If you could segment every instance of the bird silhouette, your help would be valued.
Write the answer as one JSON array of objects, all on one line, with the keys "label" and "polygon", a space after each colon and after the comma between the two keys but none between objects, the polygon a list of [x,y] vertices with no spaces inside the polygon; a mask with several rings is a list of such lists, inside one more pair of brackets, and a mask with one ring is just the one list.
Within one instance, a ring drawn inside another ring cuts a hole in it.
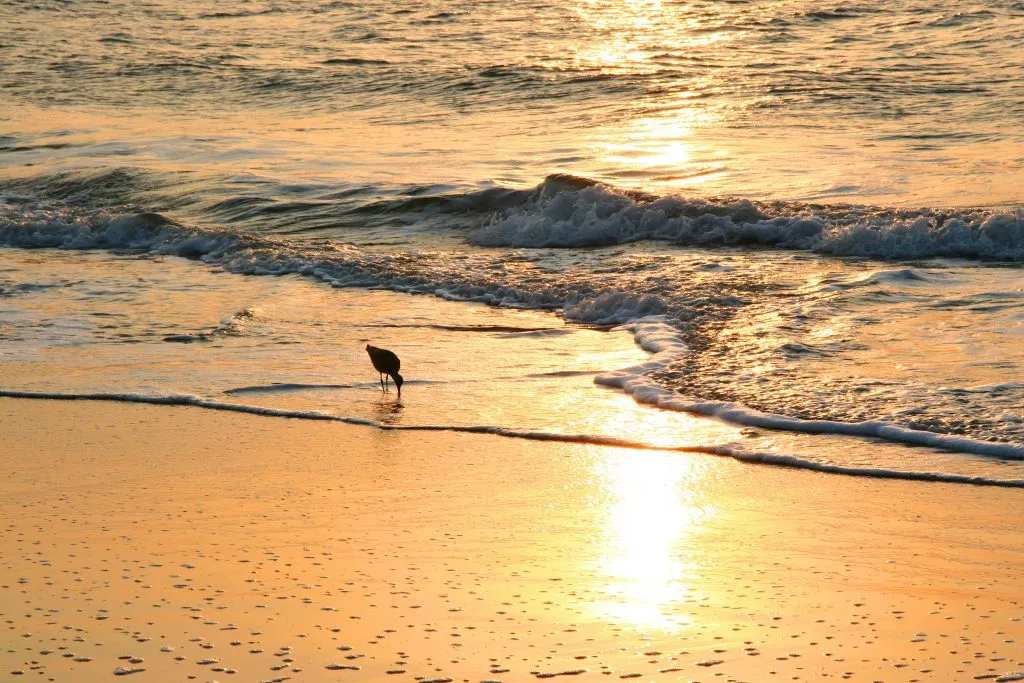
[{"label": "bird silhouette", "polygon": [[405,381],[399,373],[401,362],[397,355],[391,351],[386,349],[380,348],[367,344],[366,350],[369,355],[374,368],[380,373],[380,379],[383,392],[388,390],[387,377],[389,376],[393,378],[398,389],[398,395],[401,396],[401,386]]}]

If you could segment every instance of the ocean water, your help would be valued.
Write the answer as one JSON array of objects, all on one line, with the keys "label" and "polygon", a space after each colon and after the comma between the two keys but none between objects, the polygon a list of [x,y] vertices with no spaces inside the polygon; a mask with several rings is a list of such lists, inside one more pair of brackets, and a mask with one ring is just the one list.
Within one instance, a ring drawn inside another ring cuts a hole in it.
[{"label": "ocean water", "polygon": [[[0,394],[74,396],[193,404],[318,419],[331,416],[387,429],[439,427],[703,452],[755,462],[859,475],[1024,486],[1024,127],[1024,3],[1007,1],[894,3],[581,1],[576,3],[436,2],[407,7],[383,2],[68,3],[6,2],[0,12]],[[395,349],[403,359],[404,395],[382,394],[362,349],[367,342]]]}]

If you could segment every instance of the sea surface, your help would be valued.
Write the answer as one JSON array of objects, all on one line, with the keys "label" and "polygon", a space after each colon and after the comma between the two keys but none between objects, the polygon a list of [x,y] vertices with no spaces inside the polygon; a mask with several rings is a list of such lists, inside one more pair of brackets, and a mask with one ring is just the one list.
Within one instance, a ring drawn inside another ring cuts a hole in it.
[{"label": "sea surface", "polygon": [[[534,438],[691,450],[758,463],[853,475],[1024,487],[1024,43],[1024,4],[1018,1],[825,3],[806,0],[502,2],[91,2],[15,1],[0,5],[0,395],[68,396],[192,405],[306,419],[336,418],[381,429],[449,428]],[[404,391],[383,393],[363,349],[368,342],[395,350],[403,358]]]}]

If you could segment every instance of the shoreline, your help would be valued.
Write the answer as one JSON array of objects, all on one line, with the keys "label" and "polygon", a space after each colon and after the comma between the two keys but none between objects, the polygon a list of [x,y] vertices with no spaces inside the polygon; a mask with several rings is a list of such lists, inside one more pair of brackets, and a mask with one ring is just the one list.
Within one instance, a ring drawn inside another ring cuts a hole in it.
[{"label": "shoreline", "polygon": [[[472,344],[474,357],[460,369],[459,379],[487,380],[487,373],[479,371],[501,355],[530,354],[531,361],[547,368],[550,390],[561,390],[553,378],[567,367],[577,384],[593,384],[619,392],[640,407],[633,414],[652,408],[696,421],[712,418],[734,435],[714,442],[720,444],[743,441],[746,452],[776,454],[760,460],[842,474],[1013,486],[1024,486],[1023,468],[975,467],[970,460],[1024,461],[1024,446],[1018,425],[1023,424],[1013,399],[1021,383],[995,382],[989,371],[946,385],[935,379],[901,389],[898,373],[878,387],[878,379],[850,379],[852,391],[816,394],[816,387],[808,382],[809,370],[788,385],[791,397],[776,404],[760,402],[757,393],[772,394],[778,381],[790,360],[769,355],[767,372],[731,382],[734,391],[702,393],[700,383],[689,396],[671,381],[653,380],[659,371],[678,372],[692,355],[678,331],[659,316],[642,317],[612,329],[613,334],[631,337],[627,351],[619,339],[605,349],[598,343],[587,344],[591,360],[580,365],[573,356],[572,344],[524,344],[513,352],[499,343],[509,340],[500,333],[475,335],[490,329],[465,323],[484,321],[499,328],[503,323],[511,336],[518,332],[574,336],[582,341],[585,327],[567,324],[565,311],[515,311],[522,320],[507,321],[511,310],[487,304],[478,307],[467,301],[446,301],[443,296],[418,297],[414,310],[439,325],[440,334],[418,334],[402,313],[411,301],[410,295],[395,291],[368,293],[363,290],[337,290],[309,273],[281,278],[254,278],[257,283],[219,278],[223,264],[214,267],[212,278],[192,260],[173,256],[160,261],[166,270],[198,284],[187,297],[164,281],[157,289],[180,308],[171,314],[135,291],[130,277],[153,277],[152,269],[136,268],[104,252],[84,253],[45,249],[45,254],[31,254],[32,258],[51,259],[74,280],[107,277],[132,300],[140,299],[147,312],[138,325],[117,323],[95,326],[98,317],[111,313],[94,309],[110,304],[101,296],[87,304],[84,297],[70,307],[60,299],[60,288],[52,288],[53,294],[32,294],[35,300],[12,298],[12,316],[55,317],[71,327],[71,337],[63,342],[40,333],[51,323],[24,324],[23,340],[15,333],[10,374],[0,394],[13,397],[35,397],[28,389],[48,391],[56,398],[119,396],[122,387],[129,386],[161,396],[205,396],[211,407],[219,407],[218,395],[248,389],[249,377],[236,370],[250,363],[244,346],[262,335],[285,333],[296,348],[310,349],[306,357],[267,343],[260,360],[274,364],[267,382],[298,382],[293,386],[312,390],[360,388],[357,374],[337,375],[330,385],[314,384],[324,361],[332,368],[336,349],[348,346],[355,356],[346,354],[340,368],[362,365],[363,328],[379,326],[378,314],[383,311],[389,320],[384,327],[407,355],[407,362],[437,373],[435,377],[452,381],[454,368],[414,349],[445,340],[453,353],[463,353]],[[237,365],[223,365],[203,384],[184,382],[172,362],[190,363],[213,349]],[[867,467],[842,455],[842,439],[854,438],[868,449],[876,439],[886,441],[894,455]],[[19,282],[11,291],[48,292],[52,285],[37,282],[28,251],[7,250]],[[535,427],[530,414],[515,421],[500,421],[472,415],[460,424],[526,431]],[[324,331],[334,324],[352,332],[332,337],[312,330],[300,320],[288,319],[296,305],[307,308],[303,320],[332,317],[332,323],[317,326]],[[932,457],[904,468],[901,448],[925,446],[943,454],[968,455],[963,459]],[[1001,327],[989,350],[1006,354],[1011,372],[1017,355],[1010,343],[1012,333]],[[844,367],[866,363],[864,359],[851,361],[840,353],[822,366],[809,366],[843,379]],[[853,278],[854,282],[895,279],[899,283],[924,281],[909,271],[900,270]],[[302,402],[276,402],[273,408],[315,408],[302,412],[304,418],[324,409],[324,403],[295,392]],[[130,383],[106,383],[102,364],[124,369],[123,355],[129,356]],[[770,437],[755,443],[737,438],[741,430],[763,430],[791,443],[776,448]],[[338,301],[366,297],[354,319],[338,314]],[[912,362],[903,351],[870,359],[868,366]],[[69,362],[67,367],[38,362],[39,344],[60,351],[51,358]],[[202,403],[188,399],[152,399],[145,393],[124,394],[127,400],[163,403]],[[98,376],[74,386],[63,381],[68,373],[85,378],[79,368],[100,369]],[[93,345],[110,341],[140,343],[135,349],[124,348],[124,354]],[[750,367],[759,367],[756,353],[735,367],[733,376],[745,378]],[[254,302],[276,302],[275,311],[264,319],[252,313]],[[360,419],[367,417],[348,404],[338,409],[330,405],[328,412]],[[820,448],[821,438],[830,439],[828,458],[817,457],[810,452]],[[883,327],[882,336],[897,335],[907,341],[908,329]],[[481,395],[476,411],[486,414],[494,398]],[[568,431],[587,436],[586,416]],[[954,334],[942,344],[966,347],[968,341]],[[870,404],[862,408],[848,396],[871,397]],[[624,310],[613,301],[598,306],[601,311]],[[517,379],[515,363],[503,364],[511,374],[502,381]],[[978,368],[965,357],[960,359],[967,374]],[[206,316],[183,313],[191,307],[206,308]],[[634,433],[627,431],[615,434],[627,445]],[[802,434],[811,438],[793,448],[792,440]],[[550,423],[532,431],[558,431]],[[211,343],[174,343],[183,339],[204,340]],[[445,329],[448,318],[464,322]],[[251,402],[267,404],[267,393]],[[443,425],[453,421],[446,415],[436,419]],[[781,344],[791,336],[787,332],[774,341]],[[454,391],[447,404],[462,401]],[[233,299],[239,303],[225,308],[223,301]],[[38,382],[40,371],[51,382]],[[972,396],[971,402],[961,402],[962,396]],[[149,325],[161,327],[155,335]],[[471,329],[475,336],[460,336]],[[799,407],[808,396],[806,410]],[[107,331],[119,327],[126,331]]]},{"label": "shoreline", "polygon": [[[660,445],[605,435],[561,433],[510,428],[493,425],[400,425],[364,418],[341,416],[319,411],[292,410],[217,401],[192,395],[165,395],[86,393],[59,393],[5,390],[0,388],[0,397],[22,400],[92,401],[173,407],[189,407],[207,410],[231,412],[265,417],[343,423],[347,425],[368,427],[382,431],[445,432],[488,435],[530,441],[563,443],[671,453],[693,453],[734,459],[739,462],[868,479],[883,479],[1005,488],[1024,488],[1024,479],[1002,479],[937,472],[902,471],[880,468],[851,467],[812,461],[783,453],[757,452],[730,444],[709,446],[693,445]],[[854,429],[862,424],[872,426],[885,425],[884,429],[928,436],[957,442],[965,439],[903,429],[886,423],[825,423],[835,425],[848,426],[852,435],[876,436],[866,429],[864,434]],[[1011,454],[1021,450],[1018,445],[979,443],[994,446],[992,456],[1016,459]],[[654,402],[659,409],[691,412],[671,405],[671,400]],[[920,438],[907,441],[912,445],[937,447]],[[773,427],[755,422],[758,426],[786,431],[783,427]],[[767,420],[778,416],[761,414]],[[792,429],[788,431],[804,432],[808,430]],[[640,404],[649,402],[637,399]]]},{"label": "shoreline", "polygon": [[4,614],[3,671],[42,672],[55,680],[108,680],[117,667],[139,667],[132,680],[179,680],[185,674],[243,680],[525,680],[561,674],[587,679],[722,680],[823,679],[947,681],[1006,675],[1023,669],[1024,595],[1016,581],[1024,564],[1019,542],[1024,497],[1018,491],[841,477],[777,468],[751,467],[729,459],[588,445],[500,439],[481,434],[355,430],[343,425],[154,406],[9,399],[0,402],[7,440],[2,500],[7,529],[0,544],[0,587]]}]

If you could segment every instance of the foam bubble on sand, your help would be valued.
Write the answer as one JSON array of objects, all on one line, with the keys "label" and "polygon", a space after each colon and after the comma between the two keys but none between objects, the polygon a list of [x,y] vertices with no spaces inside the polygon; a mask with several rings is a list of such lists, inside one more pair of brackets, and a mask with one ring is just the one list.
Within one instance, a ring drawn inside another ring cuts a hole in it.
[{"label": "foam bubble on sand", "polygon": [[123,676],[141,672],[145,671],[145,668],[131,667],[119,667],[114,670],[114,675],[119,676]]}]

